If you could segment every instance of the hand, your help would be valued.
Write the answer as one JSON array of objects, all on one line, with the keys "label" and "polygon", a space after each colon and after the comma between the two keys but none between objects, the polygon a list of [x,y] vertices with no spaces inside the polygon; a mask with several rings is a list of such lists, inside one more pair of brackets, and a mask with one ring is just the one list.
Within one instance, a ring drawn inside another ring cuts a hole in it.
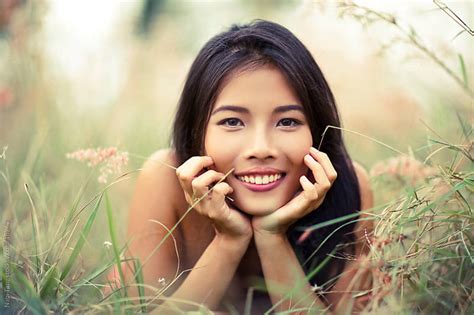
[{"label": "hand", "polygon": [[[211,219],[216,230],[216,234],[234,239],[238,239],[242,238],[251,239],[253,232],[250,219],[235,209],[228,206],[225,199],[226,195],[230,194],[234,191],[231,186],[223,181],[213,186],[213,183],[222,179],[226,175],[211,169],[201,174],[204,168],[210,166],[214,163],[211,157],[207,156],[193,156],[176,169],[176,173],[185,195],[186,200],[190,205],[194,204],[194,208],[198,213]],[[199,201],[198,200],[207,193],[209,193]],[[209,191],[211,186],[213,190]]]},{"label": "hand", "polygon": [[296,194],[295,197],[286,204],[270,214],[262,216],[254,216],[252,219],[252,225],[255,235],[260,234],[285,234],[289,226],[312,211],[318,208],[322,203],[326,194],[336,179],[337,174],[326,153],[319,151],[312,147],[309,154],[304,157],[304,162],[310,169],[316,182],[314,184],[305,176],[300,176],[300,183],[303,190]]}]

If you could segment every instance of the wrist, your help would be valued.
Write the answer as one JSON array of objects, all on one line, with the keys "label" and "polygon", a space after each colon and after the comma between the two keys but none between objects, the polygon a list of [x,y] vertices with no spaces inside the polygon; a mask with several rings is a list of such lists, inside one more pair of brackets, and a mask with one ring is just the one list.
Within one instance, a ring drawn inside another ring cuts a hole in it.
[{"label": "wrist", "polygon": [[286,235],[286,231],[288,230],[289,224],[280,224],[273,218],[269,218],[258,216],[253,216],[252,221],[253,234],[264,237],[281,236],[279,237]]},{"label": "wrist", "polygon": [[245,251],[248,247],[251,240],[252,240],[252,236],[242,235],[231,235],[220,233],[216,233],[214,240],[218,243],[220,247],[227,250],[227,249],[234,250],[241,250]]},{"label": "wrist", "polygon": [[264,231],[263,230],[259,231],[254,231],[254,237],[256,244],[260,243],[261,244],[269,244],[267,245],[278,243],[287,242],[288,240],[286,233],[281,231],[277,232],[272,231],[272,232],[268,231]]}]

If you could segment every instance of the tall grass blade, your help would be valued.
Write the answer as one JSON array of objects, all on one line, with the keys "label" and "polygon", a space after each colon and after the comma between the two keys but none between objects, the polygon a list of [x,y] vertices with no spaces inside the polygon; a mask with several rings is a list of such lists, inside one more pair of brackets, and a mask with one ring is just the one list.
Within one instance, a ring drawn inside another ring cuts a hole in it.
[{"label": "tall grass blade", "polygon": [[464,59],[462,55],[463,54],[458,54],[459,61],[461,69],[462,76],[464,84],[467,88],[468,85],[468,77],[465,64]]},{"label": "tall grass blade", "polygon": [[22,271],[12,268],[12,278],[11,285],[14,290],[25,304],[28,309],[32,314],[39,315],[46,315],[47,313],[46,308],[40,298],[35,291],[34,287],[22,272]]},{"label": "tall grass blade", "polygon": [[139,298],[140,298],[141,310],[143,314],[146,314],[147,312],[145,304],[145,300],[144,296],[145,296],[144,288],[143,283],[144,285],[144,279],[142,269],[142,267],[139,259],[135,259],[133,260],[134,266],[134,271],[138,271],[136,272],[135,273],[135,280],[138,286]]},{"label": "tall grass blade", "polygon": [[57,269],[56,264],[54,264],[47,270],[41,282],[40,287],[40,295],[41,299],[49,298],[55,296],[57,291],[56,290],[59,284],[58,277],[58,273]]},{"label": "tall grass blade", "polygon": [[95,220],[103,195],[102,193],[97,201],[95,206],[86,223],[82,231],[78,240],[77,241],[72,253],[67,262],[62,273],[61,274],[60,281],[63,281],[70,271],[80,252],[91,229],[92,225]]},{"label": "tall grass blade", "polygon": [[117,240],[115,232],[115,226],[112,209],[109,198],[107,192],[105,192],[105,197],[107,217],[108,221],[109,229],[109,234],[110,234],[113,251],[114,256],[121,282],[121,286],[125,289],[124,292],[126,298],[128,296],[126,283],[122,268],[122,264],[118,248]]},{"label": "tall grass blade", "polygon": [[[101,275],[112,267],[115,263],[115,258],[114,258],[103,265],[99,267],[89,275],[80,280],[78,283],[76,283],[66,295],[60,298],[58,303],[60,304],[64,303],[83,286],[88,283],[89,283]],[[127,247],[125,245],[122,251]]]},{"label": "tall grass blade", "polygon": [[37,214],[35,205],[29,192],[29,189],[27,184],[25,182],[24,187],[30,202],[32,210],[31,209],[32,231],[32,236],[35,250],[36,270],[38,276],[41,272],[41,263],[39,257],[39,253],[42,252],[40,245],[37,238],[40,235],[39,230],[39,226]]}]

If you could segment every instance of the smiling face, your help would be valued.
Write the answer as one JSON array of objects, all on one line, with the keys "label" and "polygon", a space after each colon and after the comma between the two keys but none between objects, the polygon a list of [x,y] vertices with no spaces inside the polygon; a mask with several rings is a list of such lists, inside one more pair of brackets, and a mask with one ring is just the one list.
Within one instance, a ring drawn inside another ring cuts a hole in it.
[{"label": "smiling face", "polygon": [[235,191],[229,196],[234,199],[234,206],[251,215],[264,215],[272,212],[289,202],[300,188],[299,177],[308,173],[308,169],[302,160],[312,145],[312,138],[309,124],[304,114],[303,106],[288,84],[282,73],[276,67],[264,66],[257,69],[244,71],[232,76],[219,94],[213,107],[205,133],[204,143],[205,155],[211,156],[215,163],[212,168],[225,174],[234,167],[234,172],[225,180]]}]

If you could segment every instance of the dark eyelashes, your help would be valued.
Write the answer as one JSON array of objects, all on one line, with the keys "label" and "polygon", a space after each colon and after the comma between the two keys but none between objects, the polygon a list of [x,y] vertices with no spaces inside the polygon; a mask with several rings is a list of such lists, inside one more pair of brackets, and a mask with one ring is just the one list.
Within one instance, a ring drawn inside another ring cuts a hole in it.
[{"label": "dark eyelashes", "polygon": [[230,125],[226,124],[227,122],[235,120],[236,121],[240,121],[241,123],[241,120],[237,118],[226,118],[228,119],[224,119],[219,122],[218,125],[224,125],[234,127],[237,125]]},{"label": "dark eyelashes", "polygon": [[302,125],[303,123],[297,119],[291,118],[284,118],[282,119],[278,122],[285,120],[291,121],[295,123],[295,125]]},{"label": "dark eyelashes", "polygon": [[[218,125],[223,125],[229,127],[236,127],[241,126],[243,125],[241,120],[237,118],[226,118],[228,119],[224,119],[218,122]],[[295,127],[303,124],[300,120],[293,118],[284,118],[278,121],[279,124],[282,121],[291,121],[293,124],[289,126],[287,125],[283,126],[286,127]],[[240,122],[239,123],[239,125],[232,125],[226,124],[230,121]]]}]

